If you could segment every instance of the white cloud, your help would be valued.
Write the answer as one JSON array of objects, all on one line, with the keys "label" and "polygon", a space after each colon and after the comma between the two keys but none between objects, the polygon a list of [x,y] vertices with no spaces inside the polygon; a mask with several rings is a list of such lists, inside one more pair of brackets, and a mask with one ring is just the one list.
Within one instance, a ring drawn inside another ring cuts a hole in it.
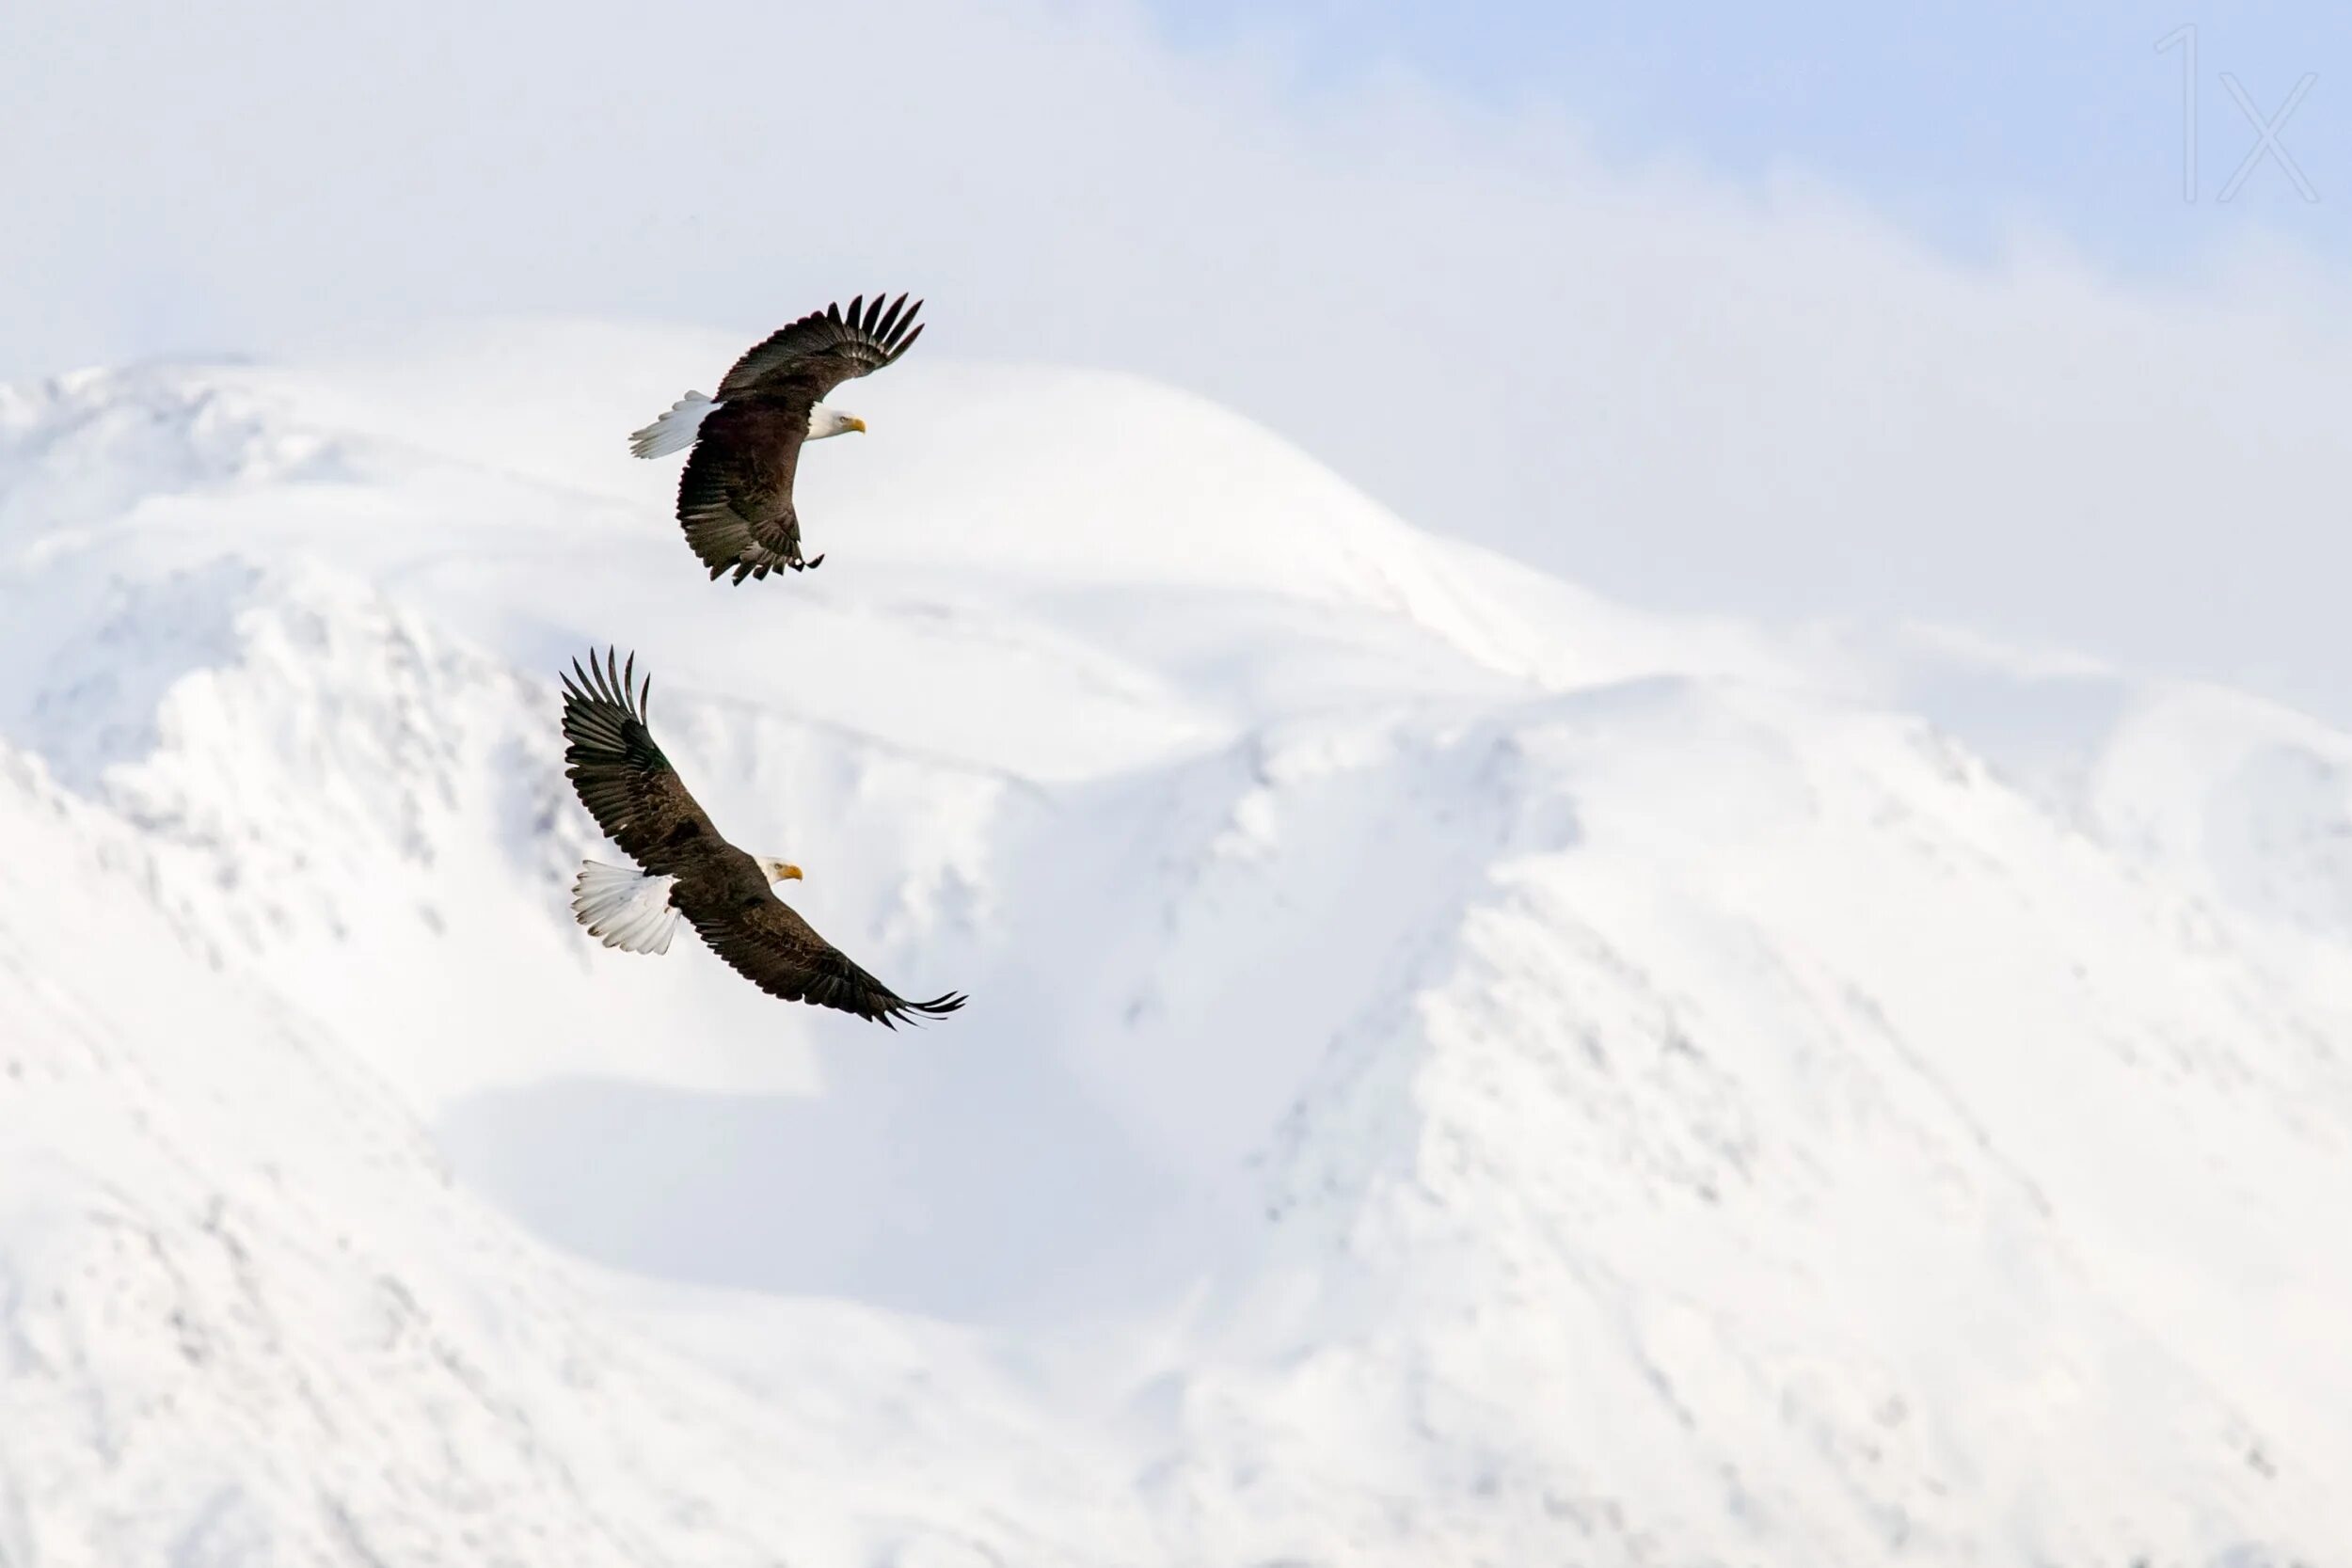
[{"label": "white cloud", "polygon": [[2352,714],[2336,601],[2352,555],[2339,523],[2341,390],[2349,370],[2338,283],[2276,259],[2170,292],[2109,284],[2046,245],[1987,273],[1939,260],[1866,212],[1792,178],[1750,193],[1674,167],[1604,168],[1585,153],[1568,110],[1494,115],[1398,79],[1299,93],[1276,54],[1180,55],[1131,7],[1089,0],[976,8],[916,0],[835,6],[303,8],[248,3],[195,8],[89,4],[21,19],[0,74],[0,172],[13,209],[0,250],[9,374],[152,351],[262,348],[310,333],[449,312],[554,311],[679,317],[756,330],[812,301],[885,284],[932,296],[931,353],[1117,364],[1174,379],[1273,423],[1423,525],[1477,537],[1634,597],[1795,613],[1914,614],[1969,621],[2171,668],[2231,675]]}]

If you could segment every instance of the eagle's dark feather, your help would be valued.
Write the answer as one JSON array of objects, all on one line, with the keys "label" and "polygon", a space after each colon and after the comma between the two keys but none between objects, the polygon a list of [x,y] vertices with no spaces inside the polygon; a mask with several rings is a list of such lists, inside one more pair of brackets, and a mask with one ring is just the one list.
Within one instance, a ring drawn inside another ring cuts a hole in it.
[{"label": "eagle's dark feather", "polygon": [[861,294],[845,309],[837,302],[790,324],[744,354],[723,379],[716,395],[719,401],[755,394],[800,401],[803,413],[842,382],[884,367],[903,355],[924,329],[914,323],[923,302],[907,309],[904,293],[886,308],[880,294],[868,306]]},{"label": "eagle's dark feather", "polygon": [[567,741],[567,775],[600,829],[649,874],[679,876],[705,857],[708,846],[727,847],[651,736],[644,717],[650,677],[641,687],[633,681],[633,655],[627,669],[599,668],[592,657],[585,669],[575,659],[572,673],[565,676],[563,730]]},{"label": "eagle's dark feather", "polygon": [[759,394],[728,401],[706,417],[680,480],[676,513],[690,545],[714,578],[731,570],[738,585],[748,577],[763,578],[773,569],[801,562],[800,531],[792,494],[797,460],[808,429],[809,409]]},{"label": "eagle's dark feather", "polygon": [[726,906],[678,906],[707,945],[726,962],[772,996],[846,1010],[895,1028],[898,1022],[946,1016],[964,1006],[965,997],[951,992],[923,1003],[903,1001],[824,940],[790,907],[768,893],[764,897]]},{"label": "eagle's dark feather", "polygon": [[650,680],[635,682],[632,654],[626,667],[612,649],[601,665],[592,657],[565,676],[563,721],[568,777],[599,827],[649,874],[674,877],[670,902],[722,958],[771,995],[845,1010],[889,1026],[953,1013],[966,999],[953,992],[919,1004],[900,998],[826,942],[774,894],[758,862],[721,837],[650,735],[645,717]]},{"label": "eagle's dark feather", "polygon": [[733,582],[764,578],[778,567],[803,568],[800,530],[792,496],[798,455],[809,433],[811,410],[837,385],[891,364],[910,348],[924,329],[914,322],[921,306],[902,293],[894,301],[854,299],[846,309],[837,303],[787,325],[742,356],[719,387],[716,408],[705,417],[679,484],[677,515],[690,544],[713,578],[731,573]]}]

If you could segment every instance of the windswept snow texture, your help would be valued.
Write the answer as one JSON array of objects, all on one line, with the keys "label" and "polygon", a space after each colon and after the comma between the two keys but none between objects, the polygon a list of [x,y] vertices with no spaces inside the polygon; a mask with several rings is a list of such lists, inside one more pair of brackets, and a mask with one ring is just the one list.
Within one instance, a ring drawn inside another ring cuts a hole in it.
[{"label": "windswept snow texture", "polygon": [[[675,465],[632,461],[626,435],[729,356],[721,339],[589,325],[520,325],[301,367],[143,367],[0,392],[0,1566],[763,1565],[2103,1565],[2352,1563],[2352,738],[2258,701],[1917,631],[1789,634],[1644,616],[1407,526],[1231,414],[1119,376],[925,363],[870,384],[867,436],[812,451],[798,483],[817,574],[734,590],[704,581],[668,514]],[[896,1035],[764,998],[684,938],[662,958],[610,952],[573,924],[571,878],[603,845],[561,779],[556,671],[606,641],[649,664],[660,738],[732,837],[807,868],[791,895],[821,929],[905,994],[970,990],[955,1020]]]}]

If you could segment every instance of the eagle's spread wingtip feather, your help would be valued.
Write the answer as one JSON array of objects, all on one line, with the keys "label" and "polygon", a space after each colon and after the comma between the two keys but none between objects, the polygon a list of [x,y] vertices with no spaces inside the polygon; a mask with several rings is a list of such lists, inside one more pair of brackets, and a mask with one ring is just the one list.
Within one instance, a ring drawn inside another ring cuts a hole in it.
[{"label": "eagle's spread wingtip feather", "polygon": [[910,1022],[917,1022],[925,1018],[935,1019],[946,1017],[961,1009],[968,999],[965,994],[952,991],[928,1001],[900,1003],[896,1011]]}]

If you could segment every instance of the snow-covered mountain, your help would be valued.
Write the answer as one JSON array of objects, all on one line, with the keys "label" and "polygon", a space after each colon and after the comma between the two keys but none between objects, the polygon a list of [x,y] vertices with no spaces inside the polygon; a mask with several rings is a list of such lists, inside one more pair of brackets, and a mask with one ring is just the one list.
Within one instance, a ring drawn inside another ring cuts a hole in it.
[{"label": "snow-covered mountain", "polygon": [[[737,589],[705,583],[667,515],[675,466],[629,460],[625,433],[726,363],[731,342],[699,334],[542,323],[374,344],[297,366],[138,367],[0,392],[0,1565],[682,1564],[2224,1564],[2352,1562],[2352,738],[2260,701],[1923,631],[1776,633],[1640,614],[1398,521],[1266,433],[1186,395],[1112,375],[917,361],[844,392],[873,433],[811,450],[800,488],[818,574]],[[807,867],[794,902],[902,991],[970,990],[962,1015],[900,1035],[762,998],[690,941],[660,960],[604,951],[569,923],[567,878],[598,839],[560,777],[555,673],[574,653],[612,641],[650,665],[656,732],[724,831]]]}]

